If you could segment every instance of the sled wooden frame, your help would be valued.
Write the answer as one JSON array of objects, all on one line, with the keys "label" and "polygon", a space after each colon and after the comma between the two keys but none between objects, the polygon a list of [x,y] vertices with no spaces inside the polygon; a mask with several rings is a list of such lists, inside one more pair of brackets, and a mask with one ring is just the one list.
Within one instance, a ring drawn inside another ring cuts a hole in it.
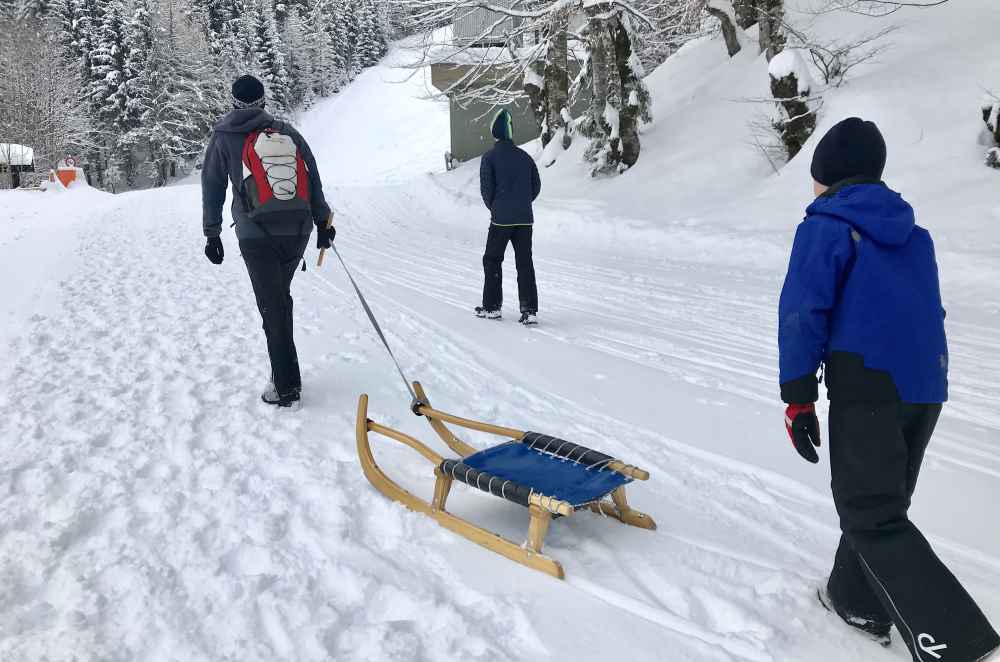
[{"label": "sled wooden frame", "polygon": [[[560,579],[565,577],[562,564],[542,553],[543,543],[553,516],[569,517],[579,509],[587,508],[595,513],[616,519],[625,524],[653,531],[657,526],[651,517],[628,506],[624,484],[613,491],[609,501],[603,499],[580,507],[533,491],[528,499],[529,523],[526,543],[520,545],[497,534],[477,526],[447,511],[446,504],[454,479],[439,468],[446,459],[413,437],[368,419],[368,396],[364,394],[359,397],[356,434],[358,455],[365,476],[378,491],[410,509],[427,515],[449,530],[513,561]],[[390,438],[413,449],[434,465],[435,484],[432,501],[428,502],[414,495],[390,479],[377,464],[371,450],[369,436],[371,432]],[[420,383],[412,382],[418,400],[414,406],[414,412],[426,418],[445,444],[462,459],[478,451],[460,439],[447,427],[447,423],[472,430],[488,433],[521,442],[526,432],[471,420],[438,411],[432,408]],[[649,472],[615,459],[605,467],[635,480],[648,480]]]}]

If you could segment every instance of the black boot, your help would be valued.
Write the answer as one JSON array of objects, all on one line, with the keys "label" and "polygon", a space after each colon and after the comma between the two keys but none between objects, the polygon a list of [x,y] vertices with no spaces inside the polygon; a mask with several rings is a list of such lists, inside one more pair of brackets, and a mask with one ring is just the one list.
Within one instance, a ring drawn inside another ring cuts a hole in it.
[{"label": "black boot", "polygon": [[499,308],[495,309],[488,309],[484,307],[480,306],[475,308],[475,312],[477,317],[481,318],[492,319],[502,319],[501,311]]},{"label": "black boot", "polygon": [[301,393],[300,389],[294,389],[290,394],[279,394],[272,384],[265,392],[261,394],[261,399],[264,403],[280,407],[291,407],[301,399]]},{"label": "black boot", "polygon": [[863,632],[884,647],[889,647],[891,643],[891,622],[882,623],[870,619],[852,615],[839,608],[833,601],[825,587],[819,587],[817,591],[817,596],[822,606],[829,611],[838,615],[848,625]]}]

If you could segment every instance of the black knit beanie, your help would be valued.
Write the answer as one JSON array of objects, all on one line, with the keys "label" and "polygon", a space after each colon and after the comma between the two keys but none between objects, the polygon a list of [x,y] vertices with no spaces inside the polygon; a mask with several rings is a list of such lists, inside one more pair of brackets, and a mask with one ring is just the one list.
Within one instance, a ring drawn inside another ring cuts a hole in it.
[{"label": "black knit beanie", "polygon": [[819,142],[815,149],[811,166],[811,173],[814,180],[822,185],[831,186],[841,181],[855,177],[868,177],[881,180],[886,161],[886,146],[883,136],[875,124],[856,117],[852,117],[842,121],[830,129]]},{"label": "black knit beanie", "polygon": [[513,124],[511,115],[507,110],[501,109],[495,116],[491,128],[491,133],[496,140],[513,140]]},{"label": "black knit beanie", "polygon": [[232,94],[234,106],[238,109],[249,108],[263,108],[265,101],[265,90],[263,85],[260,80],[250,75],[242,75],[232,84]]}]

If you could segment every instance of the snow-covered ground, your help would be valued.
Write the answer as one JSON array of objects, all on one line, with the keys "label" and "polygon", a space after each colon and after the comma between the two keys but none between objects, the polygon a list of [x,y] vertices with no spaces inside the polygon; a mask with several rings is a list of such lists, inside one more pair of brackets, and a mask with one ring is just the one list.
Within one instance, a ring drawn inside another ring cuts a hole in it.
[{"label": "snow-covered ground", "polygon": [[[428,425],[407,412],[408,398],[334,260],[295,278],[298,342],[306,389],[301,412],[276,412],[257,402],[268,369],[259,321],[235,239],[225,233],[226,261],[216,268],[201,255],[200,190],[196,185],[112,196],[84,189],[57,193],[0,192],[0,661],[87,660],[211,661],[480,659],[876,662],[909,659],[901,643],[886,651],[851,633],[815,603],[814,588],[824,579],[838,538],[826,461],[816,468],[799,460],[785,437],[776,385],[775,304],[792,233],[810,193],[805,157],[776,174],[745,134],[757,107],[738,100],[765,93],[767,64],[748,50],[730,62],[719,40],[693,44],[651,76],[657,121],[645,134],[643,159],[623,178],[588,180],[576,146],[543,175],[536,239],[542,325],[529,331],[513,323],[513,259],[507,273],[508,318],[497,324],[472,317],[481,289],[480,258],[487,220],[478,197],[476,162],[444,174],[448,108],[426,99],[425,80],[385,66],[368,71],[348,90],[302,118],[338,215],[339,243],[410,375],[423,381],[438,408],[521,428],[550,432],[615,454],[652,471],[652,480],[632,487],[632,502],[658,520],[656,533],[629,528],[586,514],[553,524],[546,551],[565,564],[568,580],[561,583],[504,560],[387,501],[366,483],[355,458],[353,416],[358,393],[372,394],[371,416],[433,442]],[[995,623],[1000,623],[1000,532],[993,507],[1000,495],[1000,362],[996,350],[1000,316],[1000,190],[977,145],[979,87],[999,84],[1000,58],[992,35],[1000,10],[992,0],[966,0],[933,10],[896,14],[895,46],[843,87],[827,93],[819,132],[850,113],[877,120],[889,141],[888,181],[911,199],[938,242],[953,362],[952,394],[923,472],[912,515]],[[517,540],[524,537],[525,511],[458,485],[449,503],[459,513]],[[411,452],[374,440],[380,464],[418,495],[430,496],[431,467]],[[845,37],[882,25],[862,17],[817,17],[815,31]]]}]

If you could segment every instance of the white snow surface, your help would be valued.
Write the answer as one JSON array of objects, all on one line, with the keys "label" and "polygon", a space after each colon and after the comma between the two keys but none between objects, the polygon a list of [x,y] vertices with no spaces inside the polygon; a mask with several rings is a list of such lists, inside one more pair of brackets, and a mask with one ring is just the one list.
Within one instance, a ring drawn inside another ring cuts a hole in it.
[{"label": "white snow surface", "polygon": [[[559,582],[492,554],[383,498],[364,480],[355,455],[354,416],[358,393],[372,394],[370,416],[437,445],[427,423],[409,414],[407,396],[334,259],[295,278],[297,338],[306,391],[300,412],[273,411],[257,401],[268,371],[259,318],[234,236],[225,232],[226,261],[216,268],[202,256],[198,185],[110,196],[82,187],[54,193],[0,191],[0,660],[10,661],[567,660],[890,662],[909,659],[900,640],[886,651],[850,631],[815,602],[815,589],[828,573],[838,535],[827,464],[804,464],[787,442],[776,385],[776,304],[794,228],[809,200],[809,146],[777,175],[744,135],[757,107],[738,101],[767,93],[767,63],[748,49],[729,60],[720,39],[691,43],[647,79],[656,101],[656,121],[644,133],[641,160],[621,177],[589,179],[579,138],[543,175],[535,238],[542,324],[529,331],[512,322],[517,286],[508,260],[506,320],[486,323],[470,314],[481,292],[481,254],[488,220],[478,193],[478,162],[444,173],[448,108],[427,100],[424,77],[380,66],[301,119],[338,216],[338,241],[408,374],[423,381],[435,406],[471,417],[546,432],[611,453],[650,470],[652,480],[631,486],[631,502],[658,520],[656,533],[631,528],[585,513],[552,524],[545,551],[564,563],[568,580]],[[967,0],[920,12],[899,12],[893,48],[826,97],[817,134],[850,114],[878,121],[890,145],[886,180],[910,199],[937,241],[952,358],[952,396],[930,448],[912,516],[995,624],[1000,622],[1000,532],[994,511],[1000,492],[1000,361],[996,349],[1000,319],[1000,206],[995,172],[981,165],[979,85],[1000,79],[994,32],[1000,9],[993,0]],[[520,542],[528,525],[525,510],[457,484],[448,503],[457,513]],[[376,438],[373,449],[381,466],[411,491],[430,498],[433,467],[402,446]],[[854,16],[816,16],[814,31],[843,38],[872,30],[876,20]]]}]

